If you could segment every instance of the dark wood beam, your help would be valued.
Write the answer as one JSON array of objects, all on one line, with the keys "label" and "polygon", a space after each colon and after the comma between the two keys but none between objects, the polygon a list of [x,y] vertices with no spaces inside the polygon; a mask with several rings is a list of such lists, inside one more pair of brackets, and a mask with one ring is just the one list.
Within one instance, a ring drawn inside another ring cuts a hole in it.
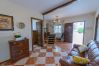
[{"label": "dark wood beam", "polygon": [[54,11],[57,9],[64,7],[76,1],[77,0],[72,0],[70,1],[65,3],[52,9],[47,11],[41,14],[44,15],[45,15]]}]

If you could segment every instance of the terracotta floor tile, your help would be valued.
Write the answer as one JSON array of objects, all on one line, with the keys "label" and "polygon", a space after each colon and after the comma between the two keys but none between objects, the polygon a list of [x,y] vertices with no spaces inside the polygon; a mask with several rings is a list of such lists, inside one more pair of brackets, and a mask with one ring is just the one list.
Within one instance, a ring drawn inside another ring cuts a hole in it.
[{"label": "terracotta floor tile", "polygon": [[45,64],[36,64],[38,65],[34,65],[37,66],[45,66]]},{"label": "terracotta floor tile", "polygon": [[45,64],[46,60],[46,57],[38,57],[36,63],[37,64]]},{"label": "terracotta floor tile", "polygon": [[59,42],[55,44],[55,49],[52,48],[52,46],[42,47],[35,45],[34,46],[33,50],[35,51],[31,52],[30,51],[30,56],[25,59],[22,59],[17,62],[17,65],[15,62],[14,64],[10,62],[7,62],[3,65],[7,66],[5,65],[14,66],[61,66],[59,63],[60,58],[64,58],[64,60],[67,55],[67,53],[69,53],[72,48],[72,44],[71,43]]},{"label": "terracotta floor tile", "polygon": [[23,65],[12,65],[15,66],[25,66]]},{"label": "terracotta floor tile", "polygon": [[26,63],[27,64],[35,64],[37,59],[36,57],[32,57],[28,59]]},{"label": "terracotta floor tile", "polygon": [[34,52],[40,52],[40,49],[35,49]]},{"label": "terracotta floor tile", "polygon": [[45,66],[56,66],[56,64],[45,64]]},{"label": "terracotta floor tile", "polygon": [[55,56],[60,56],[62,55],[58,52],[53,52],[54,56],[57,57]]},{"label": "terracotta floor tile", "polygon": [[16,65],[25,65],[27,61],[29,58],[30,57],[26,57],[22,59],[21,59],[15,63],[13,64]]},{"label": "terracotta floor tile", "polygon": [[53,57],[53,55],[54,57],[53,52],[47,52],[46,55],[46,57]]},{"label": "terracotta floor tile", "polygon": [[41,49],[46,49],[46,47],[41,47]]},{"label": "terracotta floor tile", "polygon": [[65,49],[61,49],[61,52],[65,52],[66,50]]},{"label": "terracotta floor tile", "polygon": [[54,57],[46,57],[46,64],[51,64],[55,63]]},{"label": "terracotta floor tile", "polygon": [[60,64],[56,64],[56,66],[62,66]]},{"label": "terracotta floor tile", "polygon": [[52,48],[47,48],[47,52],[52,52]]}]

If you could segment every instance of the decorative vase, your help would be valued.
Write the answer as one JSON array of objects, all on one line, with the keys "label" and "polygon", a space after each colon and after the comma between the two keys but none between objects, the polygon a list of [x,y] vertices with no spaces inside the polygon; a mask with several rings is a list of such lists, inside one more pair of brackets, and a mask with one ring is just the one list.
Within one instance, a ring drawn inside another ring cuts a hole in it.
[{"label": "decorative vase", "polygon": [[22,40],[21,36],[20,38],[16,38],[16,41],[18,41]]}]

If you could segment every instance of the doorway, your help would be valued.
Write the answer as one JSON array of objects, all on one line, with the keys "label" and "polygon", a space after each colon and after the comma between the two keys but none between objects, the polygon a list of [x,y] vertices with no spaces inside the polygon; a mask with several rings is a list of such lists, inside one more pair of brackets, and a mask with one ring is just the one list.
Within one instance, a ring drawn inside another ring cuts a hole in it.
[{"label": "doorway", "polygon": [[72,43],[73,31],[73,23],[66,23],[64,27],[64,42]]},{"label": "doorway", "polygon": [[72,39],[73,44],[78,44],[82,45],[83,44],[84,34],[84,22],[77,22],[73,23],[73,41]]},{"label": "doorway", "polygon": [[33,45],[36,45],[43,46],[42,31],[42,23],[43,21],[39,19],[35,18],[31,18],[31,27],[32,31],[31,29],[32,33],[32,51],[33,49]]},{"label": "doorway", "polygon": [[84,34],[84,24],[85,26],[84,22],[75,22],[73,23],[66,23],[64,26],[64,42],[73,43],[74,44],[78,44],[82,45],[83,44]]}]

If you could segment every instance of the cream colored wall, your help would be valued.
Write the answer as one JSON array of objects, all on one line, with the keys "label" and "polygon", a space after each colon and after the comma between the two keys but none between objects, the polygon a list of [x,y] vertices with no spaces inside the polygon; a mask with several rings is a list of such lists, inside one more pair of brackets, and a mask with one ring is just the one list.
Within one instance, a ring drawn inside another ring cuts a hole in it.
[{"label": "cream colored wall", "polygon": [[84,39],[84,44],[87,44],[89,41],[94,39],[94,35],[95,23],[95,13],[89,13],[91,14],[86,14],[72,17],[64,18],[63,17],[64,23],[76,22],[79,21],[84,21],[85,22],[85,26]]},{"label": "cream colored wall", "polygon": [[[37,18],[35,17],[42,19],[42,15],[36,12],[30,11],[26,8],[20,6],[11,2],[8,1],[10,0],[0,0],[0,14],[3,14],[13,16],[14,20],[14,31],[0,31],[0,62],[2,62],[9,59],[10,58],[9,49],[8,41],[12,39],[13,39],[13,33],[20,32],[23,37],[25,37],[29,38],[29,49],[31,52],[32,48],[31,33],[31,21],[30,17],[34,17]],[[25,23],[25,27],[26,28],[22,29],[17,28],[18,21],[19,22],[24,22]]]},{"label": "cream colored wall", "polygon": [[[94,35],[95,25],[95,13],[88,13],[90,14],[85,14],[76,16],[70,17],[61,18],[61,21],[64,26],[64,23],[70,23],[74,22],[83,21],[85,22],[85,26],[84,39],[84,44],[87,44],[89,41],[94,39]],[[53,28],[51,27],[49,27],[50,32],[53,33]],[[51,23],[51,21],[47,21],[50,23]]]}]

